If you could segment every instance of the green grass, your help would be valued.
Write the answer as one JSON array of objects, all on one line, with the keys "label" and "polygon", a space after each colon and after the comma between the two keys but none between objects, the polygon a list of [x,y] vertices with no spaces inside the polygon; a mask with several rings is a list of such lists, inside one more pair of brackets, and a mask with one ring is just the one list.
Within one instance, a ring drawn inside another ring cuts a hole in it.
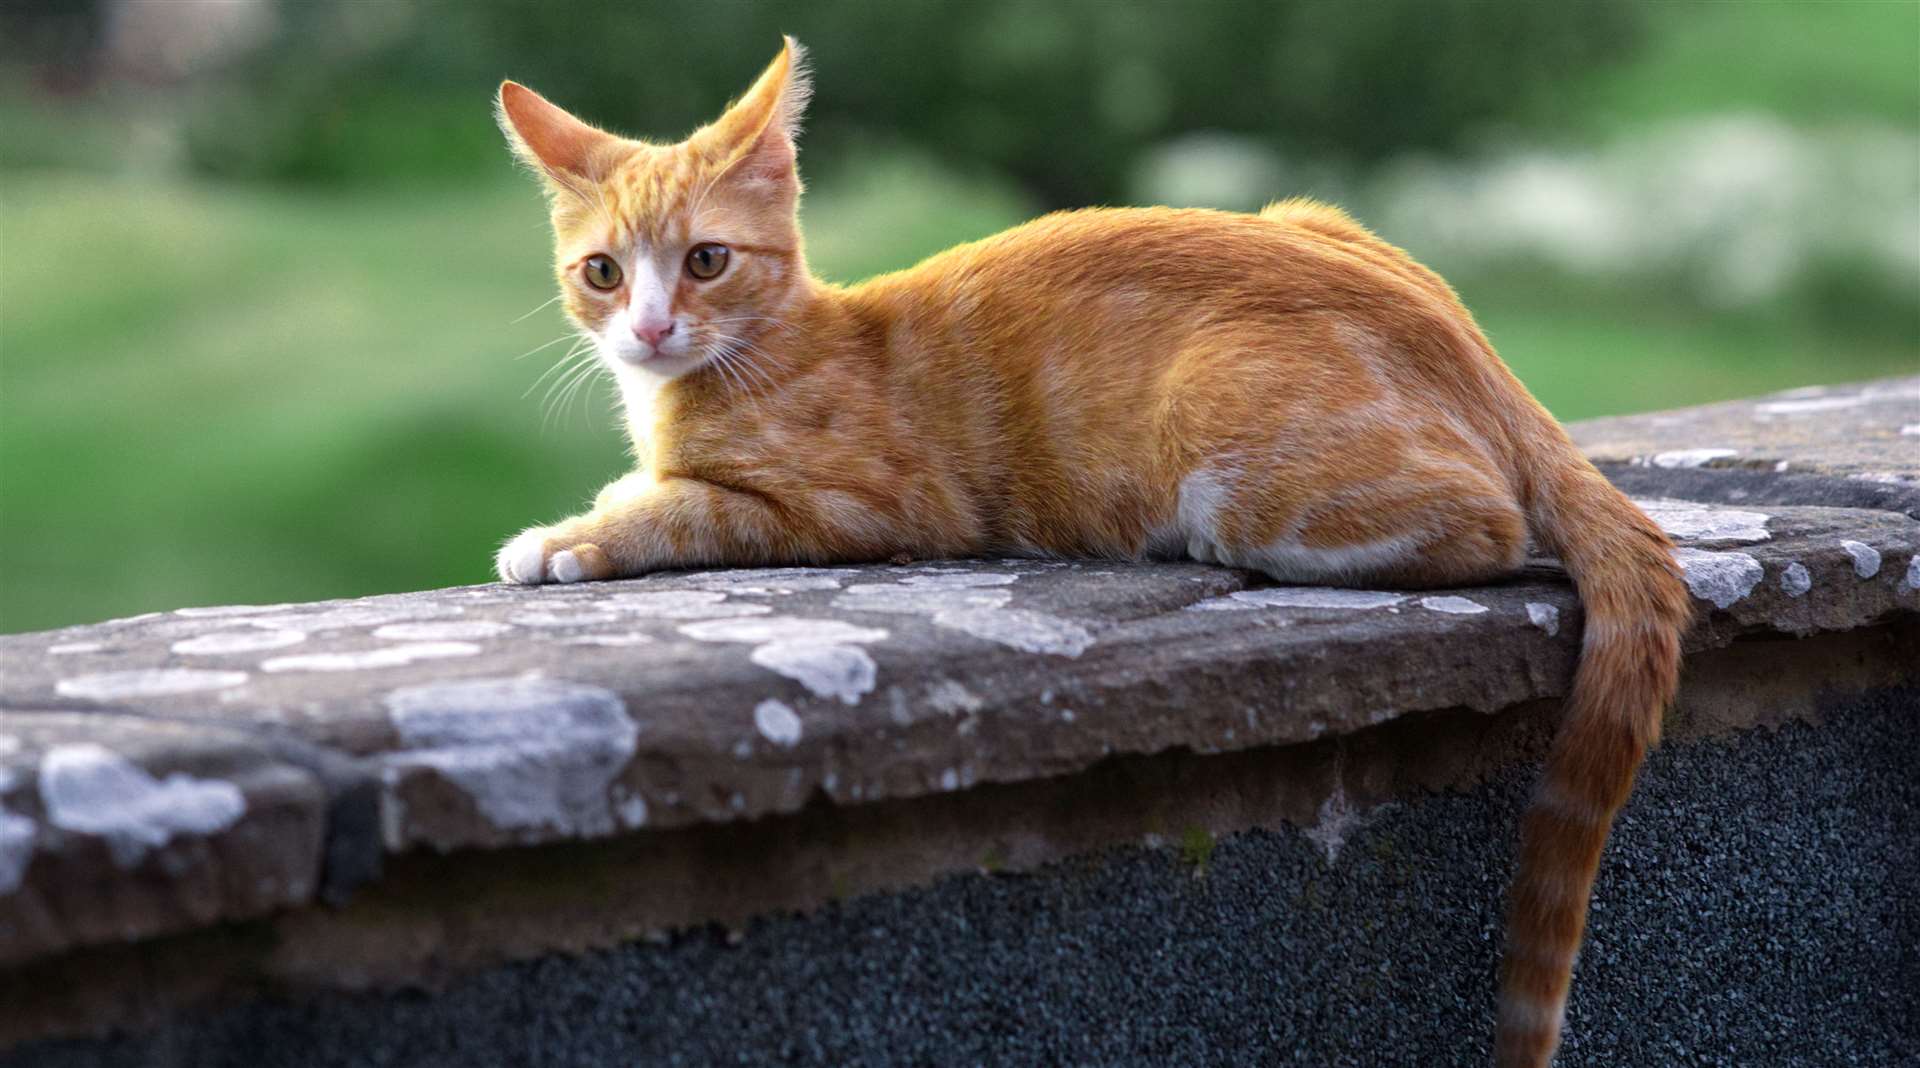
[{"label": "green grass", "polygon": [[[187,604],[306,599],[484,581],[498,540],[525,525],[572,512],[624,467],[623,443],[601,395],[543,429],[540,397],[521,398],[560,347],[518,361],[514,357],[566,332],[554,308],[514,321],[551,295],[544,213],[532,188],[518,185],[332,194],[143,183],[52,172],[8,175],[0,215],[0,487],[0,631],[35,629]],[[1791,385],[1889,373],[1915,366],[1914,344],[1859,343],[1720,316],[1655,311],[1625,295],[1564,293],[1495,280],[1462,288],[1499,347],[1537,394],[1562,418],[1698,402]],[[914,162],[876,157],[817,183],[806,208],[810,251],[821,273],[843,280],[910,263],[948,244],[989,233],[1026,215],[1029,208],[998,185],[956,180]]]}]

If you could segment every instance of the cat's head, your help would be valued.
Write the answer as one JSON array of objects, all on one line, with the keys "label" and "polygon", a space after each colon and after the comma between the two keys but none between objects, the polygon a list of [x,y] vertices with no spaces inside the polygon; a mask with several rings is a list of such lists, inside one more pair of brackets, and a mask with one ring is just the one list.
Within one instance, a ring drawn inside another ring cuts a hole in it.
[{"label": "cat's head", "polygon": [[499,122],[517,156],[542,177],[551,203],[561,300],[569,316],[594,338],[600,355],[617,372],[676,377],[748,345],[778,321],[809,283],[800,242],[795,139],[810,88],[801,47],[788,37],[783,49],[750,89],[718,119],[676,144],[661,145],[620,137],[588,125],[520,84],[503,82],[498,99]]}]

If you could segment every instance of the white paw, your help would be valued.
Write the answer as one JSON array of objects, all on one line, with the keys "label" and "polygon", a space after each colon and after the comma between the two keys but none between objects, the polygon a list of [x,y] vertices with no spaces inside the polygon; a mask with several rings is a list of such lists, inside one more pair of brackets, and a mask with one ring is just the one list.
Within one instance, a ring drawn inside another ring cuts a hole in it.
[{"label": "white paw", "polygon": [[584,568],[573,550],[564,550],[555,554],[548,562],[548,573],[552,580],[561,583],[572,583],[581,581],[585,576]]},{"label": "white paw", "polygon": [[521,584],[539,584],[546,580],[544,545],[547,535],[543,528],[532,528],[515,537],[500,550],[496,559],[496,572],[503,582]]}]

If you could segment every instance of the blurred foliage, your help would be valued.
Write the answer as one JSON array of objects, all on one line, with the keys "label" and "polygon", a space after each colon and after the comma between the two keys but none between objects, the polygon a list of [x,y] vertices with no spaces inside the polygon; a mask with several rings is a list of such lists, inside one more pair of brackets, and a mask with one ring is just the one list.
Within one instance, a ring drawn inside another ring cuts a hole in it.
[{"label": "blurred foliage", "polygon": [[[1910,371],[1920,364],[1920,293],[1887,268],[1888,249],[1920,261],[1910,141],[1920,126],[1920,5],[1879,3],[1540,3],[1535,0],[1273,0],[977,0],[807,4],[281,0],[259,44],[169,66],[167,50],[126,30],[105,0],[5,0],[0,23],[0,557],[25,563],[0,576],[0,632],[193,604],[304,599],[483,581],[500,538],[576,510],[627,463],[606,390],[548,418],[541,379],[569,333],[552,296],[546,217],[532,183],[515,179],[488,110],[498,79],[516,77],[598,123],[657,140],[681,136],[745,87],[788,31],[812,48],[820,85],[804,146],[808,252],[819,274],[849,282],[1013,224],[1046,206],[1119,199],[1155,158],[1176,159],[1251,196],[1331,192],[1450,276],[1515,373],[1563,420]],[[1703,205],[1744,225],[1706,230],[1668,259],[1583,271],[1576,256],[1593,232],[1478,254],[1459,232],[1570,216],[1560,179],[1578,191],[1633,195],[1606,222],[1666,233],[1668,214],[1636,215],[1649,204]],[[1731,302],[1700,282],[1756,232],[1805,250],[1778,287]],[[1760,155],[1684,140],[1692,118],[1754,114]],[[1419,196],[1385,197],[1395,171],[1424,165],[1436,176]],[[1821,198],[1871,208],[1826,242]],[[1733,198],[1779,175],[1799,183],[1808,198]],[[232,9],[216,0],[156,0],[148,14]]]},{"label": "blurred foliage", "polygon": [[[1121,193],[1126,169],[1145,145],[1176,132],[1210,127],[1267,138],[1282,146],[1367,160],[1412,148],[1447,148],[1477,124],[1539,106],[1569,75],[1625,53],[1635,40],[1641,9],[1625,0],[1543,5],[1535,0],[1374,0],[1356,5],[1297,0],[1198,0],[1132,4],[1098,0],[973,0],[963,3],[834,0],[791,6],[733,0],[539,4],[508,0],[423,4],[307,0],[281,6],[278,30],[266,45],[197,88],[187,125],[190,165],[207,176],[333,182],[420,177],[468,171],[499,156],[497,139],[477,117],[502,76],[526,82],[584,117],[631,135],[672,140],[710,118],[770,60],[784,31],[808,45],[824,86],[809,117],[808,150],[834,154],[845,142],[878,133],[916,143],[950,161],[1003,171],[1055,205],[1111,201]],[[58,20],[66,46],[100,20]]]}]

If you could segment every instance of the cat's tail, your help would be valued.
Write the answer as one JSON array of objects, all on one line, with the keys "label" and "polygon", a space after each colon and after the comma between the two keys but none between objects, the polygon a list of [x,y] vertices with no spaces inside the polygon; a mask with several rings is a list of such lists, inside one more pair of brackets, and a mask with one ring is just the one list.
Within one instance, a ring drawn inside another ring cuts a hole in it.
[{"label": "cat's tail", "polygon": [[1585,614],[1583,647],[1575,678],[1535,796],[1523,819],[1517,872],[1511,891],[1494,1058],[1499,1068],[1546,1068],[1557,1046],[1573,967],[1579,949],[1599,859],[1615,815],[1627,799],[1644,752],[1658,740],[1662,717],[1677,689],[1681,638],[1691,619],[1691,604],[1664,532],[1601,476],[1554,426],[1556,461],[1536,482],[1531,507],[1535,535],[1562,559],[1578,587]]}]

